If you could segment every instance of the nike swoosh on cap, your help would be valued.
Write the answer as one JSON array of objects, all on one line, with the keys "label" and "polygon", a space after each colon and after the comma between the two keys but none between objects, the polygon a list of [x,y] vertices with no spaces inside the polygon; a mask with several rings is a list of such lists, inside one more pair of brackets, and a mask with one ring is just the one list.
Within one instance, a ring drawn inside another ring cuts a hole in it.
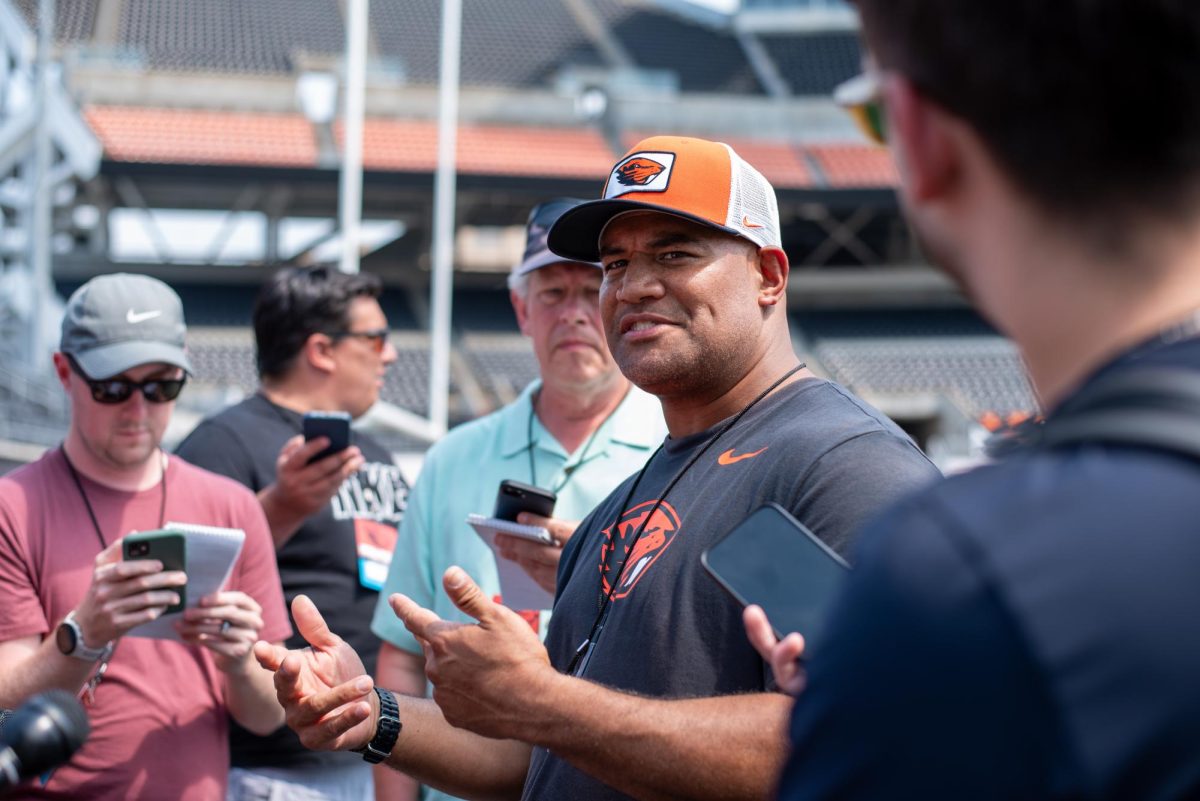
[{"label": "nike swoosh on cap", "polygon": [[730,465],[743,460],[753,458],[759,455],[765,451],[767,446],[757,451],[738,455],[734,455],[734,449],[730,449],[720,454],[718,458],[718,464],[725,466]]},{"label": "nike swoosh on cap", "polygon": [[742,222],[743,226],[747,228],[763,228],[764,226],[760,224],[753,222],[749,217],[744,215]]},{"label": "nike swoosh on cap", "polygon": [[162,310],[154,310],[142,312],[136,312],[132,309],[128,309],[126,316],[126,321],[130,324],[136,324],[161,316]]}]

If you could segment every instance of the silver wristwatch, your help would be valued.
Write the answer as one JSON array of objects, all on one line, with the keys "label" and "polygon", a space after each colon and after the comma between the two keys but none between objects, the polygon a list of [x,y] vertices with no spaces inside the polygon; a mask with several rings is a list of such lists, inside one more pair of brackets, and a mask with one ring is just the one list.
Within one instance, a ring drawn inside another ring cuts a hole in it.
[{"label": "silver wristwatch", "polygon": [[58,649],[64,654],[88,662],[95,662],[100,661],[110,655],[114,644],[110,641],[100,648],[89,648],[85,643],[83,633],[75,619],[75,611],[71,611],[63,620],[56,629],[55,638]]}]

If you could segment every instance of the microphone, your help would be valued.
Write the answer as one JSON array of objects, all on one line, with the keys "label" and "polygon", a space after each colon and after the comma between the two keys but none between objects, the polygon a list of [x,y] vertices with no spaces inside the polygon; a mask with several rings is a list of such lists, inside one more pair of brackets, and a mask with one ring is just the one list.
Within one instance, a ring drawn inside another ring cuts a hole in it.
[{"label": "microphone", "polygon": [[0,792],[65,763],[83,743],[90,732],[90,725],[84,708],[71,693],[60,689],[54,689],[35,695],[10,714],[0,719]]}]

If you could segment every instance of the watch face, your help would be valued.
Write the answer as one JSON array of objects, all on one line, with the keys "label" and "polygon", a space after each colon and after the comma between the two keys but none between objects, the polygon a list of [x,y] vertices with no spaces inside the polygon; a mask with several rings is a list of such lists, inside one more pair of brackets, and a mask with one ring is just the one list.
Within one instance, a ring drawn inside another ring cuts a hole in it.
[{"label": "watch face", "polygon": [[56,628],[56,644],[59,650],[65,655],[71,655],[76,649],[77,640],[75,631],[73,627],[64,622]]}]

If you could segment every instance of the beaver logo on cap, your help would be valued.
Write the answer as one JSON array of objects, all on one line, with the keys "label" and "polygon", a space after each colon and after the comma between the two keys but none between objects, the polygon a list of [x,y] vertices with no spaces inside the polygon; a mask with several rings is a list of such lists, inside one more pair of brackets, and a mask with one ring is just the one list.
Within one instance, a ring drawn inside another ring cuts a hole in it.
[{"label": "beaver logo on cap", "polygon": [[626,186],[644,186],[665,170],[666,166],[649,158],[639,157],[626,162],[615,171],[614,176],[619,183]]}]

